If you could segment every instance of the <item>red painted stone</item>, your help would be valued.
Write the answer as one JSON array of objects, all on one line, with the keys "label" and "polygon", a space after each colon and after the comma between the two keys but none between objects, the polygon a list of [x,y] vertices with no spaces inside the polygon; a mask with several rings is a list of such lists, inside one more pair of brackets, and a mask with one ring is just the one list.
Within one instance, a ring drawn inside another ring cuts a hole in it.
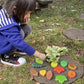
[{"label": "red painted stone", "polygon": [[31,76],[36,76],[37,77],[38,76],[38,72],[34,69],[31,69],[30,72]]},{"label": "red painted stone", "polygon": [[48,71],[46,74],[46,78],[49,80],[51,80],[53,76],[53,75],[52,71]]},{"label": "red painted stone", "polygon": [[58,67],[54,67],[54,72],[61,73],[66,70],[62,67],[60,66],[56,66]]}]

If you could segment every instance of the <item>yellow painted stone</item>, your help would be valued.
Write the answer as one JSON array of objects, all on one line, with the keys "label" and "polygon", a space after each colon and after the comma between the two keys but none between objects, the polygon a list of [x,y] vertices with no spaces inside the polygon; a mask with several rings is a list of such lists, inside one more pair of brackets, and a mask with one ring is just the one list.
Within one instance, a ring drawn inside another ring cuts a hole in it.
[{"label": "yellow painted stone", "polygon": [[59,64],[56,62],[51,62],[51,67],[53,67],[53,68],[57,66]]},{"label": "yellow painted stone", "polygon": [[45,76],[46,74],[46,70],[40,70],[40,72],[39,72],[41,76]]}]

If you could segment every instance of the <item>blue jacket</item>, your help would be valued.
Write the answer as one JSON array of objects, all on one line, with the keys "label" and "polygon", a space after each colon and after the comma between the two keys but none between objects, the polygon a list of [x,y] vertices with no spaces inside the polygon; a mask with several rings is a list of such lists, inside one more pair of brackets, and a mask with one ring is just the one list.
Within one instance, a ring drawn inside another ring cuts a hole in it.
[{"label": "blue jacket", "polygon": [[4,8],[0,10],[0,54],[3,54],[11,51],[14,47],[20,50],[25,52],[30,56],[32,56],[35,52],[36,50],[33,48],[27,43],[26,43],[22,37],[21,33],[20,32],[21,28],[19,24],[17,23],[13,17],[9,18],[10,17],[7,18],[8,15],[6,10]]}]

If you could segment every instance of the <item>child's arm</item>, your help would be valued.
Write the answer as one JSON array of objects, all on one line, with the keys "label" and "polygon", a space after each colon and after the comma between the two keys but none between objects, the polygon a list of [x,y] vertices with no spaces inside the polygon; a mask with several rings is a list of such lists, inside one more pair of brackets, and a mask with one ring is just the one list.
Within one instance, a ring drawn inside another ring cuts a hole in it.
[{"label": "child's arm", "polygon": [[37,57],[42,60],[45,60],[45,56],[46,58],[45,54],[41,53],[37,51],[34,52],[36,53],[32,54],[36,57]]},{"label": "child's arm", "polygon": [[[21,31],[18,31],[17,27],[12,27],[14,28],[10,28],[1,32],[5,37],[7,39],[8,45],[9,43],[11,47],[11,45],[14,47],[25,52],[30,56],[34,55],[36,57],[40,58],[42,60],[46,59],[45,58],[45,54],[41,53],[37,51],[28,44],[29,43],[24,42],[24,40],[21,35],[20,32]],[[7,46],[7,45],[6,44],[6,46]]]},{"label": "child's arm", "polygon": [[17,27],[13,27],[13,28],[6,29],[1,32],[3,36],[4,36],[6,40],[5,39],[6,43],[4,47],[10,46],[8,47],[12,48],[15,47],[16,48],[27,53],[29,55],[27,56],[32,56],[35,52],[36,50],[33,48],[27,43],[26,43],[22,37],[22,34],[21,36],[20,32]]}]

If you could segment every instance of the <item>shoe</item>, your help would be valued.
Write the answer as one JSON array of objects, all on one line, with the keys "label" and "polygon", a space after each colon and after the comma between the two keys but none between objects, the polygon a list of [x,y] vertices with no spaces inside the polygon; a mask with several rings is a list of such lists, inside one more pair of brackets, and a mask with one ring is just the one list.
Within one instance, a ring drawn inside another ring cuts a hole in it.
[{"label": "shoe", "polygon": [[13,54],[9,56],[8,56],[5,54],[1,55],[2,59],[1,58],[1,63],[6,64],[8,65],[17,67],[22,65],[26,63],[26,62],[25,58],[19,57],[17,55]]},{"label": "shoe", "polygon": [[28,54],[20,50],[17,50],[13,53],[22,55],[26,55]]}]

